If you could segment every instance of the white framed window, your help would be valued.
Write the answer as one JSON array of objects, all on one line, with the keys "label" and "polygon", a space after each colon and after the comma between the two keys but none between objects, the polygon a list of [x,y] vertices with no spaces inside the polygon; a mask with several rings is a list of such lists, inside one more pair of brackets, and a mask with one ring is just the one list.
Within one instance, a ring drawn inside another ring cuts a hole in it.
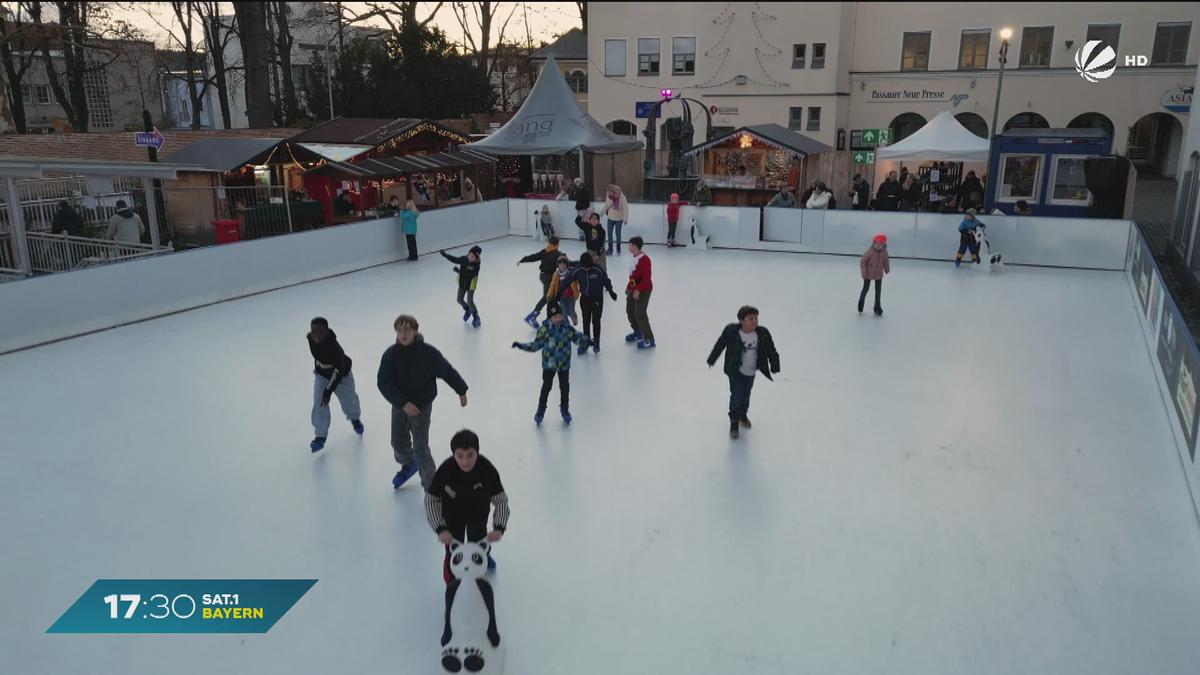
[{"label": "white framed window", "polygon": [[1050,194],[1045,203],[1052,205],[1064,205],[1077,206],[1090,204],[1092,195],[1087,189],[1084,173],[1084,167],[1088,156],[1078,155],[1054,155],[1051,159],[1052,166],[1049,184]]},{"label": "white framed window", "polygon": [[1034,67],[1049,67],[1054,33],[1054,26],[1044,27],[1027,27],[1023,29],[1019,67],[1023,68]]},{"label": "white framed window", "polygon": [[826,43],[813,43],[812,58],[811,68],[823,68],[825,64]]},{"label": "white framed window", "polygon": [[1005,153],[1000,156],[999,164],[1002,168],[1002,179],[996,201],[1004,203],[1014,203],[1020,200],[1026,200],[1031,207],[1039,201],[1043,170],[1043,155],[1029,155],[1017,153]]},{"label": "white framed window", "polygon": [[797,131],[803,129],[803,107],[789,107],[789,118],[788,129],[790,130]]},{"label": "white framed window", "polygon": [[31,85],[27,84],[21,84],[20,87],[22,102],[25,105],[32,105],[32,92]]},{"label": "white framed window", "polygon": [[106,72],[103,67],[91,61],[85,73],[84,81],[89,117],[89,129],[102,129],[114,127],[114,115],[111,101]]},{"label": "white framed window", "polygon": [[583,70],[574,70],[564,74],[567,83],[572,92],[580,94],[586,94],[588,90],[587,75]]},{"label": "white framed window", "polygon": [[672,39],[672,48],[673,64],[672,73],[675,75],[695,75],[696,37],[676,37]]},{"label": "white framed window", "polygon": [[605,46],[605,75],[612,77],[622,77],[626,76],[626,39],[606,39],[604,44]]},{"label": "white framed window", "polygon": [[1151,61],[1151,65],[1180,65],[1184,64],[1187,52],[1191,26],[1190,22],[1157,23],[1157,25]]},{"label": "white framed window", "polygon": [[793,44],[793,54],[792,69],[804,69],[806,64],[806,44]]},{"label": "white framed window", "polygon": [[49,105],[51,102],[51,95],[49,85],[35,85],[34,90],[35,100],[38,105]]},{"label": "white framed window", "polygon": [[963,70],[980,69],[987,69],[991,32],[990,28],[981,30],[963,30],[961,34],[960,43],[959,69]]},{"label": "white framed window", "polygon": [[1115,52],[1118,48],[1121,24],[1096,24],[1088,26],[1086,40],[1091,41],[1095,40],[1112,47]]},{"label": "white framed window", "polygon": [[821,107],[810,107],[806,130],[811,131],[820,131],[820,125]]},{"label": "white framed window", "polygon": [[660,40],[657,38],[638,38],[638,75],[652,75],[657,76],[660,72]]},{"label": "white framed window", "polygon": [[931,36],[931,32],[905,32],[903,36],[902,59],[901,70],[927,70]]}]

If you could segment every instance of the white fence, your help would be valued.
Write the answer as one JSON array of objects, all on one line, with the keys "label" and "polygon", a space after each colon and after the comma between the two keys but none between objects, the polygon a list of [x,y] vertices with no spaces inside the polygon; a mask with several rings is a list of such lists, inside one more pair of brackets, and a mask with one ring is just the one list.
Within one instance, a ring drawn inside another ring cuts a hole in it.
[{"label": "white fence", "polygon": [[131,260],[166,253],[167,249],[155,249],[152,245],[115,242],[108,240],[33,232],[29,232],[27,236],[32,271],[38,273],[62,272],[115,262]]}]

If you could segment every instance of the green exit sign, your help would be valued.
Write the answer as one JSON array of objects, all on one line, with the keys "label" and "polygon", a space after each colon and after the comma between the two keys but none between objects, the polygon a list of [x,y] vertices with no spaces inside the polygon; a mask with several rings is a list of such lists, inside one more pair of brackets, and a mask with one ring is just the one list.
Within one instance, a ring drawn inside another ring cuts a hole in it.
[{"label": "green exit sign", "polygon": [[855,152],[853,155],[853,164],[872,164],[875,160],[875,152]]}]

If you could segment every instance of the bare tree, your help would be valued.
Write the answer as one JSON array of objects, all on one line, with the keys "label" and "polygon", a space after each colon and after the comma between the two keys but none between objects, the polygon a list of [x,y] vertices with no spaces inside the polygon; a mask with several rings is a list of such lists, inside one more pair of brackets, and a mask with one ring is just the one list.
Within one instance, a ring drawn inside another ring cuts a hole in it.
[{"label": "bare tree", "polygon": [[340,2],[336,3],[342,14],[342,18],[345,24],[351,24],[361,23],[373,18],[381,18],[386,22],[393,34],[402,34],[406,28],[425,28],[434,18],[445,2],[438,2],[428,16],[423,20],[417,20],[417,11],[419,2],[393,1],[388,2],[371,2],[363,3],[368,10],[360,14],[355,12]]},{"label": "bare tree", "polygon": [[245,87],[248,120],[250,128],[270,128],[272,119],[270,81],[268,55],[268,35],[264,2],[236,2],[234,6],[244,63]]},{"label": "bare tree", "polygon": [[193,32],[194,22],[197,16],[197,8],[192,0],[174,0],[170,3],[175,16],[181,27],[182,38],[172,35],[183,49],[185,76],[188,97],[192,110],[192,130],[200,130],[204,97],[212,83],[212,78],[204,76],[204,54],[199,51],[193,41]]},{"label": "bare tree", "polygon": [[236,36],[233,24],[226,24],[220,13],[219,2],[195,2],[205,27],[205,44],[212,63],[214,79],[224,128],[232,128],[232,118],[229,100],[229,92],[232,79],[229,74],[238,68],[227,66],[225,59],[225,49]]},{"label": "bare tree", "polygon": [[[290,11],[287,2],[274,2],[275,29],[275,44],[278,57],[278,64],[281,72],[282,88],[281,123],[286,124],[294,123],[301,115],[292,70],[292,59],[291,55],[294,42],[290,29],[289,18]],[[276,95],[280,96],[280,91],[276,88]]]},{"label": "bare tree", "polygon": [[25,76],[37,55],[37,36],[34,27],[25,22],[24,12],[26,3],[21,2],[13,3],[0,3],[3,10],[0,14],[0,58],[8,86],[8,104],[13,128],[19,133],[27,133],[27,121],[22,92],[22,86]]},{"label": "bare tree", "polygon": [[581,18],[582,32],[586,33],[587,29],[587,2],[575,1]]},{"label": "bare tree", "polygon": [[[492,28],[500,3],[487,1],[466,3],[462,2],[453,2],[452,6],[457,20],[464,33],[466,44],[464,45],[475,58],[477,67],[490,81],[494,73],[496,62],[491,56],[491,38]],[[505,32],[517,8],[516,2],[501,25],[496,41],[498,45],[505,43]],[[468,14],[468,4],[474,19],[473,25]],[[477,42],[474,33],[477,27],[480,37]]]}]

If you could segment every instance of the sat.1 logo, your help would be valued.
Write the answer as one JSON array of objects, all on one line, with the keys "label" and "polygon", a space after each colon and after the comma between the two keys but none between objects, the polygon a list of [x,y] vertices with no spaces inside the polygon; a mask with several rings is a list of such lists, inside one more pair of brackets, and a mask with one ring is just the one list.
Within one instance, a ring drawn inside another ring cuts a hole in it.
[{"label": "sat.1 logo", "polygon": [[1111,76],[1116,69],[1116,54],[1112,46],[1104,45],[1102,50],[1096,51],[1103,43],[1098,40],[1092,40],[1085,43],[1075,55],[1075,65],[1078,73],[1086,80],[1094,83]]}]

